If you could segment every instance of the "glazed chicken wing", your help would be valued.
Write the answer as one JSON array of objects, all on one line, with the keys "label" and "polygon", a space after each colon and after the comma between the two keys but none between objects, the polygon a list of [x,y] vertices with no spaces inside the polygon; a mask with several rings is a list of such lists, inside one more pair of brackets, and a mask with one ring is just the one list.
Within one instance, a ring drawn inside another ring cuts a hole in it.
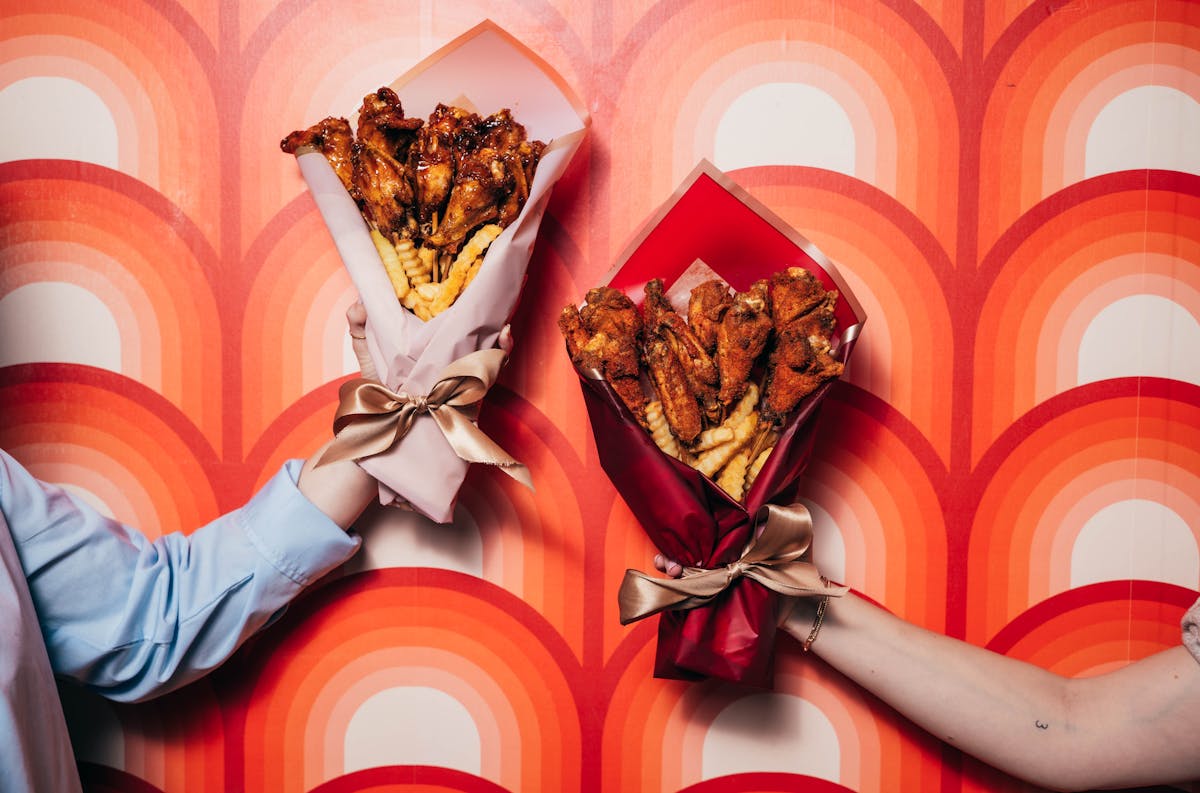
[{"label": "glazed chicken wing", "polygon": [[498,219],[500,205],[507,194],[510,184],[508,171],[493,149],[482,148],[466,154],[459,161],[443,217],[434,232],[426,238],[429,244],[439,249],[452,252],[457,251],[472,229],[484,223]]},{"label": "glazed chicken wing", "polygon": [[539,141],[528,140],[524,126],[514,120],[509,109],[505,108],[486,118],[481,125],[481,147],[493,150],[496,158],[504,165],[510,183],[509,192],[498,209],[499,223],[507,225],[516,218],[528,197],[534,172],[545,145]]},{"label": "glazed chicken wing", "polygon": [[357,140],[365,143],[403,163],[407,161],[409,149],[417,136],[417,131],[425,124],[421,118],[406,118],[399,98],[391,88],[383,87],[365,96],[359,111],[356,134]]},{"label": "glazed chicken wing", "polygon": [[477,134],[478,116],[463,109],[439,103],[430,116],[429,122],[418,131],[416,139],[409,152],[409,164],[415,174],[416,190],[416,215],[422,234],[427,235],[433,231],[434,216],[441,212],[454,184],[458,148],[465,142],[473,142]]},{"label": "glazed chicken wing", "polygon": [[380,230],[385,236],[394,240],[401,236],[409,236],[414,231],[409,226],[409,209],[415,200],[406,165],[364,141],[356,141],[352,147],[352,194],[369,223]]},{"label": "glazed chicken wing", "polygon": [[351,162],[353,135],[349,122],[345,118],[329,117],[306,129],[294,131],[282,140],[280,146],[285,153],[295,154],[302,148],[309,147],[320,152],[324,155],[347,190],[352,192],[352,166]]},{"label": "glazed chicken wing", "polygon": [[719,402],[727,407],[741,398],[746,390],[750,375],[756,361],[765,348],[773,328],[768,303],[768,288],[766,280],[759,280],[746,291],[737,293],[733,298],[732,304],[723,316],[717,332],[717,347],[716,358],[720,376]]},{"label": "glazed chicken wing", "polygon": [[433,246],[450,251],[456,251],[472,229],[483,223],[495,221],[505,226],[515,220],[529,194],[529,184],[543,148],[542,143],[527,141],[525,128],[513,119],[508,109],[502,109],[477,124],[474,141],[467,142],[460,139],[455,173],[442,221],[428,240]]}]

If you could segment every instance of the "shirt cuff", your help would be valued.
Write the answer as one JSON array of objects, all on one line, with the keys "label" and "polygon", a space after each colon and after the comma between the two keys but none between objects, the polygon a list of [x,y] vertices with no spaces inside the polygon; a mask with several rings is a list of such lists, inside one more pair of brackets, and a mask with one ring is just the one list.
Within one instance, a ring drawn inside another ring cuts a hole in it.
[{"label": "shirt cuff", "polygon": [[346,532],[307,499],[299,490],[296,483],[302,464],[301,460],[289,460],[283,467],[238,513],[238,522],[254,546],[280,573],[302,586],[307,586],[350,558],[361,544],[361,539]]}]

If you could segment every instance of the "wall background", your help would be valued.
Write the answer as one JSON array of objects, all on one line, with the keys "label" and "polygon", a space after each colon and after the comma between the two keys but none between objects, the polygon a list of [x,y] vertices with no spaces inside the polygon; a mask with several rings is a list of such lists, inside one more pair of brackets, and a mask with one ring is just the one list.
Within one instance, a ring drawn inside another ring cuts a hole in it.
[{"label": "wall background", "polygon": [[827,403],[805,494],[817,518],[820,566],[912,621],[1069,674],[1095,674],[1178,642],[1178,621],[1200,584],[1200,5],[1191,2],[878,0],[630,3],[520,0],[442,2],[0,0],[0,443],[32,469],[152,535],[196,526],[244,501],[287,457],[305,455],[326,437],[339,383],[353,368],[342,315],[354,292],[280,137],[327,115],[351,113],[363,96],[487,16],[520,38],[562,74],[592,112],[592,133],[550,203],[515,330],[517,349],[483,416],[484,428],[534,471],[536,495],[487,470],[473,470],[452,527],[392,514],[364,519],[367,549],[209,679],[149,705],[115,706],[63,687],[85,781],[91,791],[1012,791],[1026,788],[925,737],[785,640],[774,693],[653,680],[654,620],[622,629],[614,595],[625,567],[646,568],[653,551],[598,467],[577,385],[553,324],[557,309],[599,281],[640,225],[702,158],[710,158],[836,260],[870,317],[849,374]]}]

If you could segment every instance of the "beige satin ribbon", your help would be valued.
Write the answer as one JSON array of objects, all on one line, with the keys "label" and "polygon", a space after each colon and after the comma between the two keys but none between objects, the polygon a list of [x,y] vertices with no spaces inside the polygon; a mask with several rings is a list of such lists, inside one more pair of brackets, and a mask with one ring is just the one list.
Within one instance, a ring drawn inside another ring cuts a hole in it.
[{"label": "beige satin ribbon", "polygon": [[627,570],[618,594],[621,624],[628,624],[665,610],[691,609],[708,603],[740,577],[749,578],[780,594],[791,596],[827,595],[841,596],[848,588],[831,584],[819,574],[815,566],[802,559],[811,545],[812,531],[811,515],[801,503],[789,506],[765,505],[756,515],[755,526],[762,526],[761,532],[746,547],[741,558],[723,567],[711,569],[687,567],[680,578],[659,578],[649,576],[637,570]]},{"label": "beige satin ribbon", "polygon": [[504,472],[532,489],[532,481],[527,467],[513,458],[477,427],[470,415],[496,379],[506,354],[500,349],[487,349],[468,354],[447,366],[429,392],[422,396],[393,391],[379,382],[362,378],[347,381],[339,390],[340,403],[334,421],[335,438],[317,464],[346,459],[358,460],[385,452],[403,439],[419,416],[428,415],[434,419],[457,456],[464,461],[499,466]]}]

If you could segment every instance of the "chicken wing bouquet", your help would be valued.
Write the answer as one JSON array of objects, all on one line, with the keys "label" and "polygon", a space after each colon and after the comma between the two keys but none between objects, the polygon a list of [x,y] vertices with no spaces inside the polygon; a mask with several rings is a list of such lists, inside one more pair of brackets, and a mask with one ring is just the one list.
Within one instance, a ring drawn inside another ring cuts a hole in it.
[{"label": "chicken wing bouquet", "polygon": [[381,502],[406,505],[440,523],[451,520],[457,494],[471,462],[492,464],[530,485],[527,469],[484,435],[475,423],[478,408],[505,357],[496,347],[520,295],[535,239],[551,190],[580,145],[589,122],[586,111],[547,64],[494,24],[485,21],[436,52],[391,84],[365,95],[355,118],[330,117],[286,135],[280,146],[295,159],[367,312],[366,340],[381,381],[351,380],[342,386],[334,443],[326,457],[353,458],[379,481]]},{"label": "chicken wing bouquet", "polygon": [[647,227],[605,285],[588,290],[582,305],[567,305],[558,317],[566,348],[578,373],[602,466],[656,547],[686,568],[678,582],[628,571],[619,596],[623,624],[660,614],[655,676],[680,679],[717,678],[759,687],[771,687],[778,593],[806,596],[838,595],[845,590],[824,580],[806,560],[811,527],[804,507],[794,504],[797,482],[810,457],[819,405],[847,363],[865,316],[827,257],[709,164],[703,162]]}]

